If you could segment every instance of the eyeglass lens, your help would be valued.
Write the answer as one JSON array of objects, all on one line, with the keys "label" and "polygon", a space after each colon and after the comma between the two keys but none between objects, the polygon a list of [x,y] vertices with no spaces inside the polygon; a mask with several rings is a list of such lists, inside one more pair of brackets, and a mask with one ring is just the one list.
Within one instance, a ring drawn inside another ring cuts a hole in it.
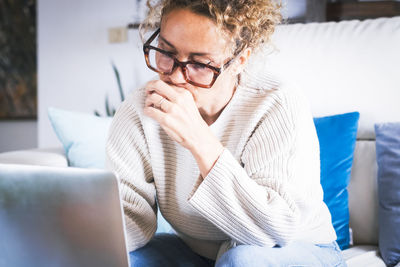
[{"label": "eyeglass lens", "polygon": [[[214,74],[213,70],[201,64],[190,63],[186,65],[186,72],[185,74],[187,79],[195,83],[204,85],[208,85],[213,82]],[[157,70],[165,74],[170,74],[174,67],[175,62],[173,56],[165,53],[162,53],[154,49],[149,49],[149,62],[152,67]]]}]

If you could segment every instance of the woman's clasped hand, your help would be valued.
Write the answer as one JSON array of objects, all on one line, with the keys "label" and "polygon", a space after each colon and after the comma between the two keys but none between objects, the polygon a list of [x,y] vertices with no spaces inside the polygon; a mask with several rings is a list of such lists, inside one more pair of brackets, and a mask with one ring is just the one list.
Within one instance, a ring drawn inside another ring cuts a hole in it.
[{"label": "woman's clasped hand", "polygon": [[146,88],[146,96],[144,114],[158,122],[162,128],[168,135],[172,139],[190,151],[195,155],[196,160],[201,162],[208,161],[201,165],[208,165],[202,168],[200,165],[200,170],[203,177],[205,176],[223,150],[222,145],[212,132],[207,124],[203,119],[197,107],[192,93],[187,89],[169,84],[161,80],[154,80],[147,83]]}]

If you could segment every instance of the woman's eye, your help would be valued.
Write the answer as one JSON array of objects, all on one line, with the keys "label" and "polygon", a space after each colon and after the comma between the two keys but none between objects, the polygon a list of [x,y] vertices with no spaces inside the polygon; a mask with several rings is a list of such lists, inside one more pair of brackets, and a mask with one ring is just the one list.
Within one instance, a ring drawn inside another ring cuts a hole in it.
[{"label": "woman's eye", "polygon": [[205,69],[207,67],[205,65],[197,64],[193,64],[193,68],[197,70]]},{"label": "woman's eye", "polygon": [[164,55],[170,58],[174,58],[174,54],[172,52],[166,51],[168,52]]},{"label": "woman's eye", "polygon": [[166,48],[162,46],[164,45],[158,45],[158,48],[165,52],[165,54],[171,57],[175,54],[173,51],[168,51],[170,50],[164,49]]}]

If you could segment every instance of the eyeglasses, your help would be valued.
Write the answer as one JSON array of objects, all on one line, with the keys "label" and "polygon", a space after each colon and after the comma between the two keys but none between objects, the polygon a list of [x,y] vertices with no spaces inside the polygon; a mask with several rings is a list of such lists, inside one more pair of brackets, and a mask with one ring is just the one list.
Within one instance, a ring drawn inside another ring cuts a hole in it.
[{"label": "eyeglasses", "polygon": [[227,68],[234,58],[229,59],[221,68],[216,67],[206,64],[190,60],[191,61],[182,62],[176,59],[175,55],[172,53],[150,45],[160,32],[160,28],[144,43],[143,48],[144,54],[147,66],[152,70],[163,75],[169,75],[173,73],[177,67],[180,67],[184,76],[185,81],[195,86],[206,88],[211,88],[222,71]]}]

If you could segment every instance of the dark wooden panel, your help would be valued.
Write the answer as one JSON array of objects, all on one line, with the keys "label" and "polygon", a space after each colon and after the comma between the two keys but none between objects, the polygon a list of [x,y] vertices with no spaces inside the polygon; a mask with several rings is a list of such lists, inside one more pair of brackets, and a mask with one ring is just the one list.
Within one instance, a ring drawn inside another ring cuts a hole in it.
[{"label": "dark wooden panel", "polygon": [[400,2],[390,1],[376,1],[374,2],[347,2],[339,3],[341,2],[329,3],[327,5],[327,10],[326,15],[327,21],[335,21],[355,19],[359,19],[361,20],[370,18],[387,17],[392,17],[400,15]]},{"label": "dark wooden panel", "polygon": [[0,120],[4,120],[29,119],[36,120],[37,116],[37,40],[36,35],[37,31],[36,22],[37,17],[36,4],[36,0],[27,1],[23,0],[4,1],[0,0]]},{"label": "dark wooden panel", "polygon": [[131,23],[129,24],[128,24],[127,28],[130,29],[138,29],[140,25],[139,23]]}]

